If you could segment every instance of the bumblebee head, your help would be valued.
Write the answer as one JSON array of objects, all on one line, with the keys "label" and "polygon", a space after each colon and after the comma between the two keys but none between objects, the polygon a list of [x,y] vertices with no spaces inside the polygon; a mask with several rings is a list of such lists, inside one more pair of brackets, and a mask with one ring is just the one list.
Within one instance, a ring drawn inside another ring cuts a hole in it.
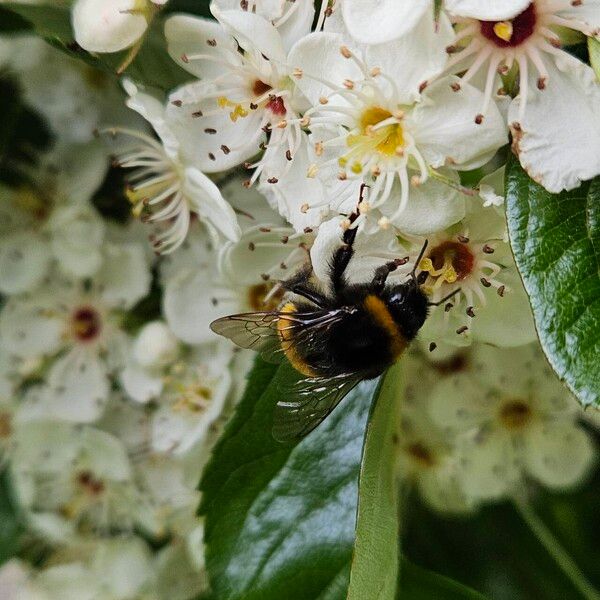
[{"label": "bumblebee head", "polygon": [[387,291],[385,300],[391,315],[399,327],[406,339],[410,341],[415,337],[427,318],[429,307],[428,298],[418,285],[412,279],[406,283],[390,286]]}]

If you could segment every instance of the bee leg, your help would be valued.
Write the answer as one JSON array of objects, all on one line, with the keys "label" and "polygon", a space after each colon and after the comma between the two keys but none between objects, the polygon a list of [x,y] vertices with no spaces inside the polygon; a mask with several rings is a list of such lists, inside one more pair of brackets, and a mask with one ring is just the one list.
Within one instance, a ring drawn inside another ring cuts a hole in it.
[{"label": "bee leg", "polygon": [[280,282],[287,291],[300,295],[317,305],[318,307],[323,308],[328,305],[328,299],[312,286],[309,280],[312,273],[312,267],[308,265],[296,274],[287,280]]},{"label": "bee leg", "polygon": [[407,263],[409,258],[399,258],[384,264],[377,268],[371,283],[371,289],[376,293],[381,292],[385,285],[387,278],[391,272],[395,271],[398,267]]}]

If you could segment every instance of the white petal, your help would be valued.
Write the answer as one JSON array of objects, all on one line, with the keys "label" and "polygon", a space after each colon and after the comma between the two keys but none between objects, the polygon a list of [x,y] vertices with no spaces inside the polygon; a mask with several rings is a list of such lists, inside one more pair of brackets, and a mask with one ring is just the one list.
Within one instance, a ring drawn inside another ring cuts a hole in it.
[{"label": "white petal", "polygon": [[[239,66],[242,60],[237,51],[237,45],[233,37],[226,32],[220,24],[210,20],[184,15],[177,15],[167,19],[165,26],[165,35],[168,46],[168,51],[172,58],[183,68],[200,79],[212,79],[218,77],[224,73],[229,67],[223,65],[223,60],[234,66]],[[211,58],[188,59],[181,57],[200,55]]]},{"label": "white petal", "polygon": [[527,436],[524,454],[528,471],[544,485],[553,488],[560,488],[571,487],[581,482],[590,469],[594,462],[595,452],[593,441],[588,433],[571,422],[541,424],[533,428]]},{"label": "white petal", "polygon": [[285,50],[289,51],[297,41],[301,39],[309,33],[311,28],[315,13],[314,2],[300,2],[293,15],[286,20],[282,25],[277,26]]},{"label": "white petal", "polygon": [[132,351],[134,360],[141,366],[147,368],[160,367],[166,365],[174,360],[179,350],[179,345],[177,340],[165,323],[161,321],[153,321],[146,324],[139,332],[134,343]]},{"label": "white petal", "polygon": [[[337,86],[342,86],[345,79],[355,80],[363,78],[359,68],[353,60],[344,58],[340,52],[340,47],[347,42],[342,35],[335,33],[316,32],[308,35],[298,42],[290,51],[288,62],[291,68],[299,68],[305,73],[302,77],[296,80],[296,84],[313,105],[318,105],[319,98],[330,95],[333,91],[332,86]],[[331,86],[325,85],[322,81],[330,82]]]},{"label": "white petal", "polygon": [[99,359],[95,350],[75,348],[63,357],[57,359],[50,370],[47,381],[48,385],[40,400],[49,411],[48,415],[68,421],[81,422],[92,422],[99,418],[103,411],[108,398],[109,384],[106,368]]},{"label": "white petal", "polygon": [[215,340],[215,336],[209,326],[213,320],[236,311],[235,305],[215,298],[218,294],[215,289],[208,273],[193,269],[184,269],[168,281],[163,295],[163,309],[167,322],[174,333],[183,341],[190,344],[198,344]]},{"label": "white petal", "polygon": [[[109,167],[105,146],[101,140],[95,139],[84,144],[70,144],[65,148],[54,148],[52,156],[54,165],[59,169],[56,177],[57,193],[72,203],[87,203],[103,182]],[[122,101],[119,93],[118,102]]]},{"label": "white petal", "polygon": [[476,316],[469,325],[474,340],[503,347],[512,347],[524,345],[534,341],[537,337],[529,300],[519,277],[514,268],[501,275],[502,281],[509,288],[501,298],[493,288],[485,289],[486,304],[476,309]]},{"label": "white petal", "polygon": [[86,204],[77,204],[69,206],[60,207],[54,211],[48,224],[52,234],[52,250],[58,262],[60,268],[67,274],[82,278],[92,276],[100,266],[102,261],[101,246],[104,237],[105,227],[101,218],[92,207]]},{"label": "white petal", "polygon": [[101,291],[102,298],[113,307],[129,308],[147,294],[150,288],[151,280],[151,275],[143,246],[131,242],[131,244],[105,244],[104,249],[105,256],[103,264],[95,276],[95,282]]},{"label": "white petal", "polygon": [[[181,148],[181,155],[187,161],[207,173],[223,171],[242,163],[260,151],[260,144],[264,137],[261,127],[263,110],[249,111],[247,116],[232,120],[230,107],[219,108],[213,96],[205,100],[207,94],[212,94],[215,88],[202,82],[183,86],[172,93],[167,111],[169,125],[176,134]],[[182,101],[184,106],[175,106],[174,101]],[[209,116],[196,116],[205,112]]]},{"label": "white petal", "polygon": [[274,26],[265,19],[257,14],[251,12],[235,10],[226,11],[214,10],[216,8],[213,4],[213,12],[218,20],[236,39],[239,44],[245,51],[259,54],[274,62],[277,67],[285,62],[287,57],[282,42],[280,34]]},{"label": "white petal", "polygon": [[[465,200],[462,194],[445,184],[430,178],[424,184],[411,188],[407,207],[392,223],[403,233],[418,235],[430,234],[444,229],[461,220],[465,214]],[[395,202],[394,196],[401,193],[398,185],[389,200],[381,208],[381,212],[389,217],[396,211],[399,201]]]},{"label": "white petal", "polygon": [[585,2],[577,3],[570,2],[566,8],[561,9],[556,13],[560,16],[569,19],[573,19],[584,23],[597,32],[600,27],[600,0],[585,0]]},{"label": "white petal", "polygon": [[209,178],[196,168],[188,168],[185,172],[185,185],[184,192],[192,208],[205,220],[209,222],[227,239],[231,241],[238,241],[242,233],[235,214],[232,208],[223,197],[219,189]]},{"label": "white petal", "polygon": [[516,130],[513,124],[518,121],[520,97],[515,98],[509,109],[509,122],[513,131],[513,146],[523,167],[532,178],[553,193],[576,188],[584,181],[592,178],[600,173],[600,89],[593,70],[588,66],[574,59],[569,60],[557,59],[556,66],[547,60],[549,75],[545,90],[537,90],[534,80],[530,81],[530,90],[524,117],[520,123],[520,130]]},{"label": "white petal", "polygon": [[366,49],[366,61],[369,67],[380,67],[386,75],[394,79],[400,93],[398,100],[407,101],[413,100],[419,95],[419,85],[442,71],[447,61],[446,47],[450,45],[455,35],[450,22],[444,13],[441,14],[437,30],[434,21],[433,10],[428,10],[410,32],[402,37],[391,42],[369,45]]},{"label": "white petal", "polygon": [[411,32],[427,10],[433,12],[432,2],[428,0],[345,0],[341,4],[343,18],[350,33],[358,41],[369,44],[375,44],[388,42]]},{"label": "white petal", "polygon": [[147,21],[145,17],[138,14],[131,14],[129,11],[135,8],[136,4],[134,0],[77,0],[72,10],[72,23],[76,41],[83,48],[91,52],[116,52],[132,45],[142,36],[147,27]]},{"label": "white petal", "polygon": [[4,237],[0,242],[0,292],[10,295],[30,291],[39,285],[46,275],[50,266],[51,256],[48,245],[44,238],[31,231],[25,231]]},{"label": "white petal", "polygon": [[134,400],[141,403],[146,403],[155,398],[159,397],[163,387],[162,377],[153,375],[149,370],[145,369],[138,364],[130,363],[125,368],[120,375],[120,380],[126,393]]},{"label": "white petal", "polygon": [[458,16],[470,17],[475,19],[493,21],[508,19],[514,17],[523,11],[531,2],[531,0],[503,0],[500,2],[497,0],[445,0],[445,8],[451,13]]},{"label": "white petal", "polygon": [[103,478],[107,478],[113,481],[125,481],[131,477],[131,465],[124,445],[119,439],[110,434],[92,427],[87,427],[83,429],[81,436],[81,446],[85,453],[86,461],[96,476]]},{"label": "white petal", "polygon": [[165,109],[162,103],[151,95],[140,91],[134,83],[126,78],[123,82],[123,86],[130,98],[126,101],[127,106],[139,114],[150,123],[160,138],[165,148],[167,155],[171,157],[175,157],[179,148],[179,143],[170,128],[165,117]]},{"label": "white petal", "polygon": [[459,475],[463,488],[467,496],[476,500],[497,499],[505,495],[518,480],[519,474],[519,467],[511,442],[510,437],[492,430],[485,435],[481,435],[473,442],[466,441],[459,446],[459,458],[461,466]]},{"label": "white petal", "polygon": [[489,160],[495,151],[508,142],[506,125],[495,104],[491,104],[481,125],[475,124],[475,117],[481,110],[483,102],[483,93],[472,86],[462,84],[460,90],[456,92],[450,88],[450,82],[459,80],[453,78],[445,78],[436,82],[425,90],[422,102],[416,106],[410,118],[417,144],[427,161],[435,168],[445,165],[471,169],[480,166]]},{"label": "white petal", "polygon": [[31,299],[25,300],[15,298],[4,306],[0,314],[0,336],[2,340],[2,345],[10,354],[24,358],[33,358],[56,352],[61,346],[64,323],[60,314],[56,314],[54,304],[46,298]]},{"label": "white petal", "polygon": [[[311,163],[307,136],[303,134],[301,144],[293,155],[292,160],[288,161],[285,155],[286,148],[281,146],[268,151],[264,158],[265,166],[260,181],[259,189],[266,197],[273,208],[292,225],[295,230],[300,232],[307,228],[315,228],[329,212],[328,203],[324,202],[326,197],[323,184],[319,178],[308,176],[309,167]],[[318,206],[310,208],[313,204]],[[269,179],[274,182],[270,184]]]}]

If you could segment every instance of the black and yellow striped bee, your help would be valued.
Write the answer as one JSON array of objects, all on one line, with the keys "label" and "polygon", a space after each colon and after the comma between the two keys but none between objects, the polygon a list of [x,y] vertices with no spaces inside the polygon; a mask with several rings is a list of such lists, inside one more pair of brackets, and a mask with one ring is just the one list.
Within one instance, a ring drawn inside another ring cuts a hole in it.
[{"label": "black and yellow striped bee", "polygon": [[[214,321],[211,325],[213,331],[231,340],[239,346],[256,350],[268,361],[280,361],[284,356],[303,377],[281,392],[284,399],[276,406],[273,434],[276,439],[283,441],[305,436],[327,417],[348,392],[362,380],[378,377],[399,358],[425,322],[430,306],[443,303],[456,292],[436,303],[430,303],[420,286],[416,270],[426,248],[425,244],[406,282],[394,285],[386,283],[389,274],[409,260],[404,258],[386,263],[376,269],[370,283],[350,284],[344,275],[353,255],[353,245],[357,231],[356,227],[344,231],[343,243],[333,254],[330,264],[331,293],[324,294],[311,283],[312,268],[308,267],[280,284],[296,298],[284,300],[279,310],[231,315]],[[359,216],[357,212],[349,216],[351,224]]]}]

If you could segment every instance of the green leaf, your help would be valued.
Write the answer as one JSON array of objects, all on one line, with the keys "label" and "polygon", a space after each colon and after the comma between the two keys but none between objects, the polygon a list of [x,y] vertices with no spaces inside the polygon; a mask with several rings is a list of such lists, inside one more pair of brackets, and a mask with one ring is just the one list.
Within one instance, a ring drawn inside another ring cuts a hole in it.
[{"label": "green leaf", "polygon": [[[117,53],[101,54],[89,53],[77,46],[71,26],[70,8],[66,6],[37,5],[5,3],[0,10],[0,19],[3,13],[8,13],[14,31],[23,30],[31,30],[57,48],[73,58],[80,60],[93,67],[116,75],[119,69],[125,62],[130,52],[129,49]],[[124,72],[127,76],[144,85],[164,91],[170,90],[192,78],[172,60],[168,54],[163,29],[165,20],[159,16],[153,20],[145,35],[140,49],[134,59]],[[21,19],[15,22],[15,15]]]},{"label": "green leaf", "polygon": [[402,365],[400,361],[387,372],[372,411],[366,433],[360,477],[356,536],[348,595],[348,600],[394,600],[398,581],[400,521],[399,516],[399,487],[396,475],[396,465],[401,392],[402,392]]},{"label": "green leaf", "polygon": [[512,249],[527,292],[529,296],[540,341],[552,367],[584,405],[600,404],[600,372],[598,365],[600,344],[600,176],[575,190],[554,195],[530,179],[513,156],[507,166],[506,183],[507,215]]},{"label": "green leaf", "polygon": [[[404,559],[402,563],[400,585],[401,591],[398,597],[401,600],[431,600],[435,599],[446,600],[485,600],[485,596],[451,579],[417,566]],[[362,598],[370,598],[369,595]]]},{"label": "green leaf", "polygon": [[11,493],[10,482],[7,470],[0,472],[0,565],[1,565],[15,555],[18,549],[18,542],[21,531],[21,525],[18,517],[18,513]]},{"label": "green leaf", "polygon": [[600,41],[594,38],[590,37],[588,39],[588,47],[590,63],[596,75],[597,80],[600,81]]},{"label": "green leaf", "polygon": [[365,429],[371,401],[378,381],[366,381],[357,386],[316,430],[296,444],[279,444],[271,436],[273,408],[280,397],[277,382],[298,376],[288,364],[277,368],[258,360],[250,376],[245,394],[215,451],[202,479],[203,502],[200,510],[206,517],[207,566],[216,598],[254,600],[340,600],[346,597],[356,520],[358,477]]}]

